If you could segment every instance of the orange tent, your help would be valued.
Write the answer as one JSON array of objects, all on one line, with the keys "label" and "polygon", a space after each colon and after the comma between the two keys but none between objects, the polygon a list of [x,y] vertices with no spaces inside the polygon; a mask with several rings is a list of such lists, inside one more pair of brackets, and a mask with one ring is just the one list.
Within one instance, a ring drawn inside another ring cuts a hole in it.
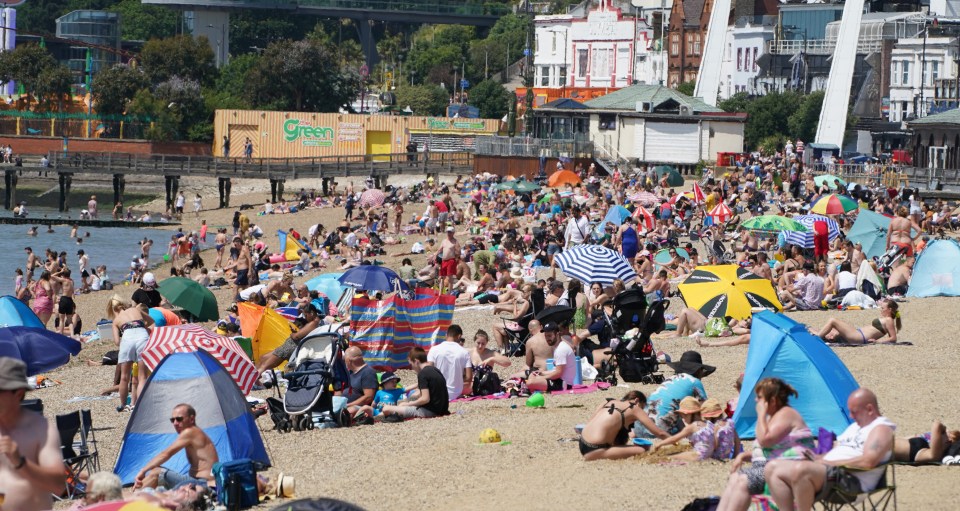
[{"label": "orange tent", "polygon": [[[294,325],[274,310],[246,302],[240,302],[238,306],[238,313],[242,335],[252,340],[253,359],[255,363],[263,355],[279,347],[295,329]],[[285,363],[278,367],[283,368]]]},{"label": "orange tent", "polygon": [[573,172],[568,170],[560,170],[549,176],[548,183],[548,187],[561,187],[568,184],[573,185],[577,185],[581,183],[581,179]]}]

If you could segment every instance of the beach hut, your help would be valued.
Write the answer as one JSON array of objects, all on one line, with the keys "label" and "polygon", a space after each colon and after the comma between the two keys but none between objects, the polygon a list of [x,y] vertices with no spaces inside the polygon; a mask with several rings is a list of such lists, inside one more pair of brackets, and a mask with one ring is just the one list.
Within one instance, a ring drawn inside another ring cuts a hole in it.
[{"label": "beach hut", "polygon": [[[246,458],[269,465],[269,461],[255,420],[242,393],[227,370],[211,355],[203,351],[185,353],[171,353],[160,362],[148,380],[128,423],[120,448],[114,471],[125,485],[133,484],[138,472],[154,457],[173,443],[178,436],[168,420],[169,415],[176,405],[183,403],[193,406],[197,410],[196,424],[210,437],[216,448],[220,462]],[[186,474],[190,466],[182,450],[164,464],[167,469]]]},{"label": "beach hut", "polygon": [[960,296],[960,244],[952,239],[937,239],[930,242],[918,256],[915,263],[907,294],[908,297]]},{"label": "beach hut", "polygon": [[832,349],[820,339],[809,332],[806,326],[780,314],[766,311],[754,314],[751,330],[751,336],[741,392],[733,419],[738,435],[742,438],[754,438],[756,421],[755,398],[754,388],[760,380],[769,377],[778,377],[797,389],[798,397],[791,399],[790,405],[797,410],[814,432],[822,427],[837,434],[841,433],[851,422],[846,402],[850,394],[859,387],[853,376]]}]

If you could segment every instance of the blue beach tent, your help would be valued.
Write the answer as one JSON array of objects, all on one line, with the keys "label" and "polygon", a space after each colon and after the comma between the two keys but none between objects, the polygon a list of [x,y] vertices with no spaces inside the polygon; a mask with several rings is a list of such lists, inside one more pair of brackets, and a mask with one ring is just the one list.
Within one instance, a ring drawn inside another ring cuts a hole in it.
[{"label": "blue beach tent", "polygon": [[[138,472],[155,456],[174,442],[177,434],[168,419],[175,406],[181,403],[191,404],[197,411],[196,424],[212,439],[221,462],[247,458],[270,465],[259,430],[243,395],[230,375],[218,361],[203,350],[189,353],[174,353],[164,357],[150,377],[127,425],[114,470],[125,486],[132,484]],[[181,451],[163,465],[166,469],[186,474],[190,468],[185,453]]]},{"label": "blue beach tent", "polygon": [[952,239],[937,239],[930,242],[918,256],[915,263],[907,294],[908,297],[960,296],[960,244]]},{"label": "blue beach tent", "polygon": [[0,327],[5,327],[20,326],[36,328],[46,328],[29,306],[12,296],[7,295],[0,297]]},{"label": "blue beach tent", "polygon": [[751,336],[741,392],[733,419],[738,435],[743,438],[754,438],[756,422],[755,397],[754,389],[759,381],[768,377],[777,377],[787,382],[796,389],[799,397],[790,399],[790,405],[798,411],[814,433],[822,427],[839,435],[851,422],[846,402],[850,394],[859,387],[853,376],[835,353],[820,339],[807,331],[806,325],[797,322],[784,315],[764,311],[754,315],[751,330]]}]

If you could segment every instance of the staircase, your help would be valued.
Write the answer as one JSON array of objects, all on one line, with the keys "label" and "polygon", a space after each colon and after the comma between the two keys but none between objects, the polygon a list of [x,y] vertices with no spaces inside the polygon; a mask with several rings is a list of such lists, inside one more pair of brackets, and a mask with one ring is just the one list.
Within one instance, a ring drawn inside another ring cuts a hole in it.
[{"label": "staircase", "polygon": [[606,136],[600,139],[594,140],[594,160],[606,171],[608,175],[613,175],[616,167],[620,168],[622,173],[628,173],[633,169],[629,159],[620,154],[610,143],[609,136]]}]

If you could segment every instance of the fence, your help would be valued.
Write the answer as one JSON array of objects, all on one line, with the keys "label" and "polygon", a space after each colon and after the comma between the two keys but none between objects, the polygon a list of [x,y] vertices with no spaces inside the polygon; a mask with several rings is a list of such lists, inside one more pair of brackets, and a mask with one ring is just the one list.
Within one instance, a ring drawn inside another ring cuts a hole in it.
[{"label": "fence", "polygon": [[59,137],[103,139],[144,139],[147,131],[152,124],[149,120],[123,116],[99,116],[92,114],[39,113],[23,111],[0,111],[0,135]]},{"label": "fence", "polygon": [[594,143],[585,139],[545,139],[512,137],[488,136],[476,138],[476,155],[497,156],[540,157],[553,158],[567,157],[572,158],[592,158],[594,153]]},{"label": "fence", "polygon": [[814,174],[829,174],[837,176],[847,182],[852,182],[867,185],[879,182],[885,186],[896,188],[906,184],[909,179],[904,167],[897,165],[874,164],[870,163],[864,164],[830,164],[818,163],[811,166]]}]

